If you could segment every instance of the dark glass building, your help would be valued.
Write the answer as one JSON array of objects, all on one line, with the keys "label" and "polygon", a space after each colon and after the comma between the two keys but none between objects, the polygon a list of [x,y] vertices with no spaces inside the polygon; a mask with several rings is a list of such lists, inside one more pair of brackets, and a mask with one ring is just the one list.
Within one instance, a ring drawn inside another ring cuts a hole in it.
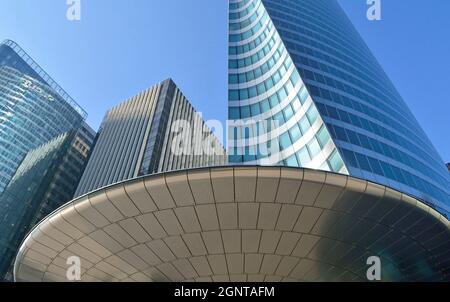
[{"label": "dark glass building", "polygon": [[[270,164],[312,168],[344,173],[386,185],[417,197],[446,215],[450,214],[450,176],[442,159],[383,70],[341,8],[335,0],[231,0],[229,16],[229,119],[245,121],[243,126],[232,128],[229,149],[231,163],[264,164],[273,154],[259,152],[269,145],[277,145],[276,160],[269,161]],[[267,120],[277,122],[277,127],[258,128],[253,125]]]},{"label": "dark glass building", "polygon": [[142,92],[108,111],[105,116],[99,131],[96,145],[76,192],[77,197],[105,186],[122,181],[145,175],[168,171],[199,167],[222,165],[226,163],[225,151],[220,141],[215,137],[202,119],[201,115],[196,111],[172,80],[168,79]]},{"label": "dark glass building", "polygon": [[46,216],[72,199],[87,162],[95,134],[89,126],[84,123],[80,130],[65,133],[29,152],[22,161],[8,185],[0,196],[0,278],[12,281],[12,267],[14,258],[22,241],[31,229]]}]

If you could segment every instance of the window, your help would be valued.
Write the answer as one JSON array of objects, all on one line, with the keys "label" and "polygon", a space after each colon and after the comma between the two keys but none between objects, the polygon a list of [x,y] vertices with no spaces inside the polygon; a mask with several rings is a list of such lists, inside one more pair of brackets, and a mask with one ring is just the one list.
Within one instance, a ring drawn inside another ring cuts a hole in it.
[{"label": "window", "polygon": [[344,164],[337,150],[335,150],[329,158],[328,162],[333,172],[339,172],[342,168]]},{"label": "window", "polygon": [[311,159],[311,158],[308,151],[306,147],[303,147],[297,154],[298,158],[300,162],[301,166],[306,166],[310,163]]},{"label": "window", "polygon": [[342,151],[345,159],[348,164],[349,165],[353,167],[358,168],[359,167],[354,153],[351,151],[344,149]]},{"label": "window", "polygon": [[291,77],[291,81],[294,86],[297,84],[300,78],[299,74],[296,69],[292,74]]},{"label": "window", "polygon": [[330,138],[330,137],[326,128],[324,124],[319,131],[317,135],[317,138],[319,142],[322,147],[326,147],[324,146],[329,142]]},{"label": "window", "polygon": [[301,107],[301,104],[299,100],[297,99],[299,98],[295,98],[292,102],[292,106],[295,112],[298,112]]},{"label": "window", "polygon": [[306,114],[311,124],[311,125],[315,123],[318,117],[318,112],[314,105],[311,105],[311,106],[308,110]]},{"label": "window", "polygon": [[259,103],[251,105],[251,115],[254,116],[258,115],[260,114],[260,110]]},{"label": "window", "polygon": [[257,92],[256,87],[252,87],[250,88],[249,89],[249,97],[252,98],[257,96]]},{"label": "window", "polygon": [[243,89],[239,91],[240,99],[243,100],[248,99],[248,91],[247,89]]},{"label": "window", "polygon": [[359,167],[364,170],[371,172],[372,170],[370,166],[369,162],[366,157],[367,156],[362,155],[358,153],[355,153],[355,154],[357,158],[358,164],[359,162]]},{"label": "window", "polygon": [[286,121],[290,120],[294,114],[292,109],[290,105],[288,105],[284,111],[284,114]]},{"label": "window", "polygon": [[232,84],[238,84],[238,76],[236,75],[230,75],[229,78],[229,83]]},{"label": "window", "polygon": [[272,95],[269,99],[271,108],[273,108],[277,106],[279,104],[277,94]]},{"label": "window", "polygon": [[230,107],[229,116],[230,119],[232,120],[236,120],[240,119],[240,112],[238,107]]},{"label": "window", "polygon": [[292,140],[294,143],[299,140],[301,136],[301,132],[298,125],[297,124],[295,125],[290,130],[290,132]]},{"label": "window", "polygon": [[282,112],[280,112],[275,115],[274,116],[274,120],[275,120],[279,123],[278,126],[283,125],[285,122]]},{"label": "window", "polygon": [[246,119],[244,118],[249,118],[250,116],[250,107],[248,106],[244,106],[242,107],[241,108],[241,118]]},{"label": "window", "polygon": [[316,156],[321,152],[321,148],[316,138],[313,138],[308,144],[308,148],[310,152],[312,158],[314,158]]},{"label": "window", "polygon": [[278,93],[278,97],[280,101],[281,102],[287,98],[287,96],[286,92],[284,88],[281,88]]},{"label": "window", "polygon": [[311,125],[310,124],[306,116],[302,118],[300,122],[300,128],[302,132],[303,135],[309,130]]},{"label": "window", "polygon": [[258,95],[260,95],[264,93],[265,91],[265,87],[264,82],[260,84],[257,86]]},{"label": "window", "polygon": [[235,101],[239,100],[239,94],[238,90],[230,90],[229,93],[229,98],[231,101]]},{"label": "window", "polygon": [[286,165],[290,167],[297,167],[299,166],[298,163],[297,159],[295,155],[294,155],[290,157],[286,160]]},{"label": "window", "polygon": [[285,150],[286,149],[290,146],[292,145],[290,138],[288,133],[286,131],[280,138],[280,144],[281,150]]},{"label": "window", "polygon": [[309,95],[305,86],[303,86],[300,91],[299,94],[300,102],[301,100],[302,104],[304,104],[309,96]]},{"label": "window", "polygon": [[270,108],[268,100],[265,100],[261,102],[261,105],[262,113],[266,112],[270,110]]}]

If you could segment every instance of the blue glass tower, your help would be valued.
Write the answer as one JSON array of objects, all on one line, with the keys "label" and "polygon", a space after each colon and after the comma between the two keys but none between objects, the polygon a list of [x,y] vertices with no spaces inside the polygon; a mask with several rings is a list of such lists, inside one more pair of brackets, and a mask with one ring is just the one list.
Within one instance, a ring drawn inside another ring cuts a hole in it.
[{"label": "blue glass tower", "polygon": [[[341,8],[335,0],[229,0],[229,119],[242,121],[238,126],[230,127],[229,153],[231,163],[264,164],[272,154],[259,151],[264,144],[277,145],[277,161],[267,161],[271,164],[306,167],[344,173],[386,185],[417,197],[446,215],[450,214],[450,176],[443,161],[401,97]],[[252,126],[262,121],[268,125],[267,121],[275,122],[275,126],[263,128]],[[277,138],[267,142],[267,136]]]},{"label": "blue glass tower", "polygon": [[29,56],[13,41],[5,41],[0,46],[0,194],[5,189],[25,155],[31,150],[68,131],[80,128],[82,121],[86,118],[86,114]]},{"label": "blue glass tower", "polygon": [[0,280],[12,280],[12,265],[19,246],[28,231],[45,216],[72,198],[82,174],[95,138],[95,133],[84,121],[86,114],[18,45],[11,41],[6,41],[0,45]]}]

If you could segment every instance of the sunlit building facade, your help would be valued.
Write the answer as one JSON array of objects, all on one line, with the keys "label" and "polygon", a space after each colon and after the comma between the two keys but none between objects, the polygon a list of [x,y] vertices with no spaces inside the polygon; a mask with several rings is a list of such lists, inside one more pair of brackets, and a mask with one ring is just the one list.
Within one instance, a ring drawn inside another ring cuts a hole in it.
[{"label": "sunlit building facade", "polygon": [[76,192],[77,197],[100,188],[119,182],[146,175],[189,168],[224,165],[227,161],[224,149],[221,142],[211,131],[202,118],[201,114],[197,112],[181,91],[170,78],[136,95],[109,110],[106,114],[98,132],[98,139],[94,150]]}]

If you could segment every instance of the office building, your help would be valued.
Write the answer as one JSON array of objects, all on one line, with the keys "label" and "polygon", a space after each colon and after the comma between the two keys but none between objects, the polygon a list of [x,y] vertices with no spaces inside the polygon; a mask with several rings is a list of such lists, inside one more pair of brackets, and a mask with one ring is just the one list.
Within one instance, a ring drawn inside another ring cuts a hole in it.
[{"label": "office building", "polygon": [[[84,122],[86,114],[60,86],[15,42],[8,40],[0,44],[0,235],[0,279],[12,280],[12,264],[21,242],[33,225],[54,210],[72,198],[86,163],[88,154],[93,142],[95,134]],[[71,147],[74,143],[79,147]],[[75,136],[77,141],[73,142]]]},{"label": "office building", "polygon": [[31,228],[52,212],[72,199],[87,162],[95,133],[90,127],[83,123],[82,128],[77,131],[73,130],[65,133],[27,153],[10,182],[0,196],[0,278],[9,281],[13,280],[12,271],[13,261],[23,240]]},{"label": "office building", "polygon": [[0,194],[10,181],[23,158],[30,151],[64,133],[73,129],[79,129],[82,122],[86,117],[86,113],[73,100],[30,56],[13,41],[8,40],[0,44]]},{"label": "office building", "polygon": [[144,175],[181,169],[220,165],[224,165],[226,161],[225,152],[220,142],[208,128],[200,115],[195,110],[172,80],[168,79],[142,92],[108,111],[100,127],[98,140],[75,195],[79,196],[108,185]]},{"label": "office building", "polygon": [[[77,198],[42,221],[24,242],[15,261],[14,275],[17,281],[67,281],[67,257],[79,256],[81,281],[371,281],[369,274],[373,257],[380,265],[381,281],[450,281],[450,257],[449,176],[443,162],[399,95],[335,0],[229,0],[229,118],[235,122],[229,127],[229,166],[179,170],[121,180],[108,171],[109,184],[99,183],[93,187],[102,187]],[[152,159],[133,164],[130,171],[155,171]],[[108,156],[104,149],[105,163],[92,170],[104,171],[108,160],[116,161],[114,156]],[[43,246],[50,235],[51,244]]]},{"label": "office building", "polygon": [[[336,0],[253,0],[235,1],[231,0],[229,18],[229,119],[249,121],[243,126],[234,128],[234,135],[229,146],[230,162],[250,164],[273,164],[313,168],[343,173],[380,183],[417,197],[446,215],[450,213],[450,176],[443,161],[403,100],[339,5]],[[249,126],[268,119],[276,121],[278,126],[265,131]],[[280,145],[274,160],[259,150],[266,148],[267,142]],[[268,141],[261,133],[273,134],[274,140]]]}]

